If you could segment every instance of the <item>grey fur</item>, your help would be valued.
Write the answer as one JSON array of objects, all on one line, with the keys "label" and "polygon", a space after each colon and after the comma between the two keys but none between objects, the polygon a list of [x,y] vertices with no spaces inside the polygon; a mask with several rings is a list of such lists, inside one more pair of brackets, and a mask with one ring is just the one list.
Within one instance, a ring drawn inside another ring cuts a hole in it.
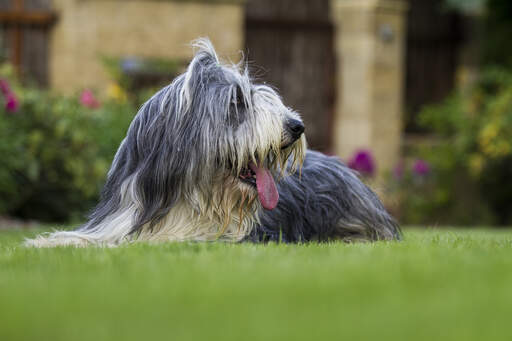
[{"label": "grey fur", "polygon": [[300,174],[296,173],[284,178],[278,185],[280,196],[279,205],[273,211],[262,211],[260,215],[260,222],[246,240],[257,242],[275,241],[294,242],[342,240],[347,241],[376,240],[385,240],[400,239],[401,235],[399,227],[392,217],[386,211],[376,194],[360,181],[355,173],[335,157],[330,157],[314,151],[308,151]]},{"label": "grey fur", "polygon": [[[277,231],[289,242],[338,239],[348,240],[361,239],[371,240],[399,238],[398,226],[384,209],[375,194],[359,181],[355,175],[337,160],[309,151],[300,178],[295,171],[304,161],[306,146],[302,122],[296,112],[284,106],[278,94],[269,86],[253,83],[246,68],[239,65],[225,65],[220,62],[211,43],[206,39],[200,39],[193,44],[198,50],[186,71],[144,104],[133,121],[115,156],[99,203],[91,214],[87,223],[72,232],[59,231],[27,241],[27,245],[40,247],[63,245],[117,245],[123,242],[141,240],[249,240],[258,241],[275,240]],[[278,185],[281,201],[273,211],[264,211],[257,199],[257,189],[240,179],[251,163],[262,165],[281,180]]]}]

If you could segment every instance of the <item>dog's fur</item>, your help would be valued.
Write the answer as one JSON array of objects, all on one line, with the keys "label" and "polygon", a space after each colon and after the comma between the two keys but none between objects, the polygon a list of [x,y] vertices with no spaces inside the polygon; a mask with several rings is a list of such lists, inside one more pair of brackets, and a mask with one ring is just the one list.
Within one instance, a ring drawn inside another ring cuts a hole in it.
[{"label": "dog's fur", "polygon": [[[336,158],[307,150],[301,119],[297,113],[284,106],[278,94],[269,86],[253,83],[245,66],[222,64],[208,39],[200,39],[194,43],[197,51],[186,71],[144,104],[133,121],[115,156],[99,203],[90,216],[88,222],[74,231],[59,231],[26,241],[26,245],[40,247],[67,245],[79,246],[92,245],[114,246],[124,242],[144,240],[149,241],[268,241],[305,242],[310,241],[399,239],[400,231],[375,194],[358,179],[356,175]],[[264,210],[273,194],[268,177],[262,186],[263,174],[271,174],[278,182],[279,202],[273,210]],[[270,193],[263,197],[258,195],[262,188]]]}]

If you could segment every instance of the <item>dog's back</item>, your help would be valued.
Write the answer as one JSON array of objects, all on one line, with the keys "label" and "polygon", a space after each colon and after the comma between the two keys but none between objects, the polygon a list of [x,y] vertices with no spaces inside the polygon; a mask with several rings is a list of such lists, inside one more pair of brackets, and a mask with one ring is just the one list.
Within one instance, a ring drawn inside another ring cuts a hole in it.
[{"label": "dog's back", "polygon": [[256,242],[267,241],[300,242],[338,240],[352,241],[367,240],[385,240],[400,239],[401,234],[398,225],[385,209],[375,193],[359,180],[356,174],[335,157],[330,157],[318,152],[308,151],[301,171],[282,179],[278,184],[280,199],[276,208],[271,211],[261,211],[260,223],[253,231],[248,239]]}]

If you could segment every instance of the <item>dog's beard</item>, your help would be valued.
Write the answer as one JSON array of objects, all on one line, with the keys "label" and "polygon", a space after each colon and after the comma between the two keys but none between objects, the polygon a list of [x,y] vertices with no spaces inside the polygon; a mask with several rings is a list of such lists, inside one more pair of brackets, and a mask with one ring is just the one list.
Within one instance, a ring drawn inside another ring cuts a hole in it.
[{"label": "dog's beard", "polygon": [[[278,203],[279,195],[276,182],[288,174],[293,173],[300,169],[303,162],[306,149],[305,137],[301,137],[297,141],[290,143],[285,143],[283,148],[280,143],[278,151],[272,150],[263,157],[253,157],[244,163],[244,166],[237,170],[235,177],[240,183],[242,189],[248,188],[257,191],[259,202],[263,208],[270,210],[274,209]],[[265,153],[257,153],[258,156]]]}]

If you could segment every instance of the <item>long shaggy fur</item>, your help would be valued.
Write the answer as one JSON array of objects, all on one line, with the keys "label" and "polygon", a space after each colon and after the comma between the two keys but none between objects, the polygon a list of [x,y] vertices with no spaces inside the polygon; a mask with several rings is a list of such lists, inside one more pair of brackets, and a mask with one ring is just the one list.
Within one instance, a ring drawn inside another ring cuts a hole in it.
[{"label": "long shaggy fur", "polygon": [[[186,72],[156,94],[142,106],[132,123],[114,158],[99,203],[90,216],[88,222],[74,231],[59,231],[26,241],[26,246],[49,247],[63,245],[83,246],[90,245],[113,246],[132,241],[209,241],[213,240],[234,241],[249,240],[256,241],[281,240],[292,242],[339,239],[350,241],[357,240],[398,239],[400,234],[398,227],[373,192],[360,182],[356,175],[338,160],[313,152],[306,152],[306,143],[299,114],[284,106],[280,97],[270,86],[253,83],[245,66],[222,64],[208,39],[201,39],[193,43],[197,51]],[[244,180],[250,164],[257,164],[270,171],[278,182],[278,188],[281,198],[277,207],[271,212],[262,208],[256,187]]]},{"label": "long shaggy fur", "polygon": [[273,211],[262,211],[260,215],[260,222],[252,231],[247,240],[257,242],[275,241],[294,242],[341,240],[347,241],[382,240],[400,239],[400,230],[396,222],[387,212],[374,192],[361,182],[353,171],[347,167],[337,157],[330,157],[314,151],[308,151],[300,174],[293,174],[285,178],[278,184],[280,199],[278,206]]}]

